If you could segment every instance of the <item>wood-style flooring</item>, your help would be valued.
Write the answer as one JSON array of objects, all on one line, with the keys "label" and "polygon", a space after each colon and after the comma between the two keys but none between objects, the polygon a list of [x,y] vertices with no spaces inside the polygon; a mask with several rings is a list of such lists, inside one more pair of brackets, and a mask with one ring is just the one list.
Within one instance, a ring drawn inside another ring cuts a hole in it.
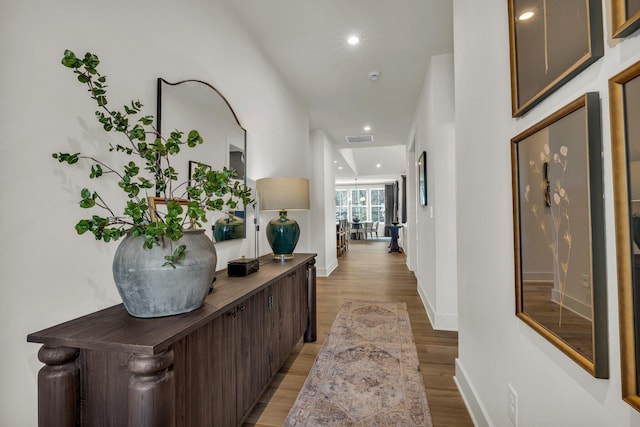
[{"label": "wood-style flooring", "polygon": [[407,269],[405,255],[398,253],[388,253],[388,242],[350,241],[348,253],[338,258],[339,266],[329,277],[317,277],[318,339],[316,343],[299,344],[296,351],[290,356],[247,420],[244,426],[281,426],[294,402],[306,378],[340,308],[346,299],[400,302],[407,304],[434,427],[460,427],[473,425],[453,379],[454,371],[454,361],[457,356],[457,332],[435,331],[431,326],[416,288],[415,275]]},{"label": "wood-style flooring", "polygon": [[552,296],[553,282],[524,282],[522,289],[523,313],[553,334],[559,337],[589,360],[593,360],[594,355],[593,346],[593,326],[592,321],[553,301]]}]

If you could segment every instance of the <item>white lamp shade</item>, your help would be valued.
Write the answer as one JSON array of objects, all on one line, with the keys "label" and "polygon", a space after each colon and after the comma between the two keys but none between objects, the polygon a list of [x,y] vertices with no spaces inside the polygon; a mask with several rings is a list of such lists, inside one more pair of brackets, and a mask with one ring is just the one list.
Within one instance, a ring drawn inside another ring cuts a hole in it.
[{"label": "white lamp shade", "polygon": [[269,210],[273,211],[288,210],[306,210],[310,209],[309,185],[309,180],[305,178],[284,177],[282,178],[265,178],[256,180],[256,189],[259,196],[260,206],[260,210]]}]

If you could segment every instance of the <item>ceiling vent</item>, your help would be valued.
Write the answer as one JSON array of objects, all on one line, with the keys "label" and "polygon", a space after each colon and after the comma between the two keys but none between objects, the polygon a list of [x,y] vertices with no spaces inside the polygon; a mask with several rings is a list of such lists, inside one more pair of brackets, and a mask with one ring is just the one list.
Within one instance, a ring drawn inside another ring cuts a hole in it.
[{"label": "ceiling vent", "polygon": [[355,135],[353,136],[346,136],[347,143],[369,143],[373,142],[373,136],[371,135]]}]

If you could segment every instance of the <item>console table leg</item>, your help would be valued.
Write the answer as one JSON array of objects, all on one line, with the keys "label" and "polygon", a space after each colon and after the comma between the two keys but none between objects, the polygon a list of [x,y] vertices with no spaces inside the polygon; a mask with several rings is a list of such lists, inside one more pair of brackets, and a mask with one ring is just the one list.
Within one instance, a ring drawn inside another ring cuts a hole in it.
[{"label": "console table leg", "polygon": [[76,360],[79,354],[79,350],[75,348],[63,347],[54,347],[43,345],[38,352],[38,359],[46,365],[41,368],[38,374],[38,426],[43,427],[74,427],[79,425],[78,401],[79,391],[79,370]]},{"label": "console table leg", "polygon": [[304,336],[304,342],[315,342],[317,339],[317,319],[316,296],[316,275],[315,258],[308,263],[307,264],[307,275],[308,297],[308,326]]},{"label": "console table leg", "polygon": [[149,355],[131,354],[128,364],[128,369],[132,375],[129,381],[128,396],[129,411],[128,416],[128,426],[133,427],[173,427],[175,423],[175,382],[173,369],[174,351],[170,348],[162,353],[155,355]]}]

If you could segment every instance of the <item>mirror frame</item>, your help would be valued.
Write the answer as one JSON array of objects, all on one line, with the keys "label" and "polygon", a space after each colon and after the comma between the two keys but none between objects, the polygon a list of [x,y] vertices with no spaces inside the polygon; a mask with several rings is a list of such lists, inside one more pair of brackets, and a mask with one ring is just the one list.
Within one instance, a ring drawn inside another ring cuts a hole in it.
[{"label": "mirror frame", "polygon": [[610,115],[611,125],[614,196],[616,231],[618,292],[618,305],[620,328],[621,378],[623,400],[640,412],[639,380],[638,376],[640,367],[636,361],[638,356],[637,346],[640,342],[640,330],[635,326],[640,318],[640,312],[633,300],[640,298],[637,289],[634,293],[633,275],[631,213],[631,199],[629,191],[629,172],[627,150],[628,145],[625,119],[626,115],[624,85],[635,78],[640,77],[640,61],[609,79]]},{"label": "mirror frame", "polygon": [[[204,81],[196,79],[188,79],[175,82],[170,82],[160,77],[157,80],[157,105],[156,112],[157,128],[161,135],[162,133],[162,88],[163,84],[171,86],[177,86],[186,83],[199,83],[208,87],[223,100],[243,134],[243,147],[245,160],[244,163],[244,169],[242,172],[242,180],[245,186],[247,185],[247,132],[240,122],[234,110],[224,95],[220,91],[210,84]],[[242,239],[246,238],[247,234],[246,220],[247,216],[247,206],[244,206],[244,221]],[[221,243],[214,240],[213,238],[214,243]],[[190,175],[188,179],[192,179]]]},{"label": "mirror frame", "polygon": [[627,9],[625,0],[612,0],[612,12],[613,38],[622,38],[630,35],[640,28],[640,10],[635,12],[630,16]]},{"label": "mirror frame", "polygon": [[[516,316],[532,328],[596,378],[609,378],[608,350],[605,249],[603,192],[602,167],[602,152],[599,93],[591,92],[582,96],[515,137],[511,141],[512,177],[514,229],[515,283]],[[550,330],[524,310],[523,291],[523,281],[521,242],[522,237],[520,207],[519,156],[518,143],[559,121],[570,114],[583,108],[585,109],[586,140],[585,144],[589,186],[588,214],[590,218],[591,244],[590,252],[591,270],[592,329],[593,360],[588,358],[560,336]]]}]

